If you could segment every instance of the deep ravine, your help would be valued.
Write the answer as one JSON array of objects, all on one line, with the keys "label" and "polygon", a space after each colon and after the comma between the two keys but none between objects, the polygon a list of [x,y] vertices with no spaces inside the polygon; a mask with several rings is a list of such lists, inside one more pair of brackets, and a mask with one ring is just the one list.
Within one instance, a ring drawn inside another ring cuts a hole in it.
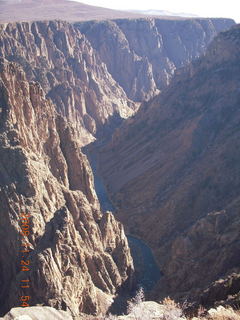
[{"label": "deep ravine", "polygon": [[[134,263],[135,273],[135,284],[133,290],[133,294],[138,288],[142,287],[146,293],[150,292],[154,287],[157,283],[161,276],[161,272],[157,264],[151,249],[145,242],[140,239],[133,236],[134,235],[127,234],[128,241]],[[114,213],[116,210],[113,204],[110,199],[106,188],[103,181],[97,168],[97,159],[95,155],[91,152],[86,149],[84,151],[87,156],[94,176],[94,183],[96,192],[103,212],[110,211]]]}]

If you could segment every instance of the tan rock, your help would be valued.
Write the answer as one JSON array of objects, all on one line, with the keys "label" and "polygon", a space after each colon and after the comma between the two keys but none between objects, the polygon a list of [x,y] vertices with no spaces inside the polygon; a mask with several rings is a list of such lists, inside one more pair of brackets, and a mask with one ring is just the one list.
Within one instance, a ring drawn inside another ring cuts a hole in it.
[{"label": "tan rock", "polygon": [[[113,216],[108,213],[106,217],[102,214],[93,186],[93,176],[86,157],[81,153],[77,134],[74,128],[56,112],[51,101],[46,99],[43,91],[38,83],[28,83],[22,69],[14,63],[0,60],[0,97],[1,103],[0,126],[0,202],[0,220],[6,231],[1,233],[0,261],[1,279],[0,297],[1,312],[5,313],[13,307],[20,305],[19,296],[29,295],[31,298],[30,305],[44,304],[59,309],[68,310],[74,315],[78,315],[82,312],[96,314],[107,310],[117,289],[130,278],[133,270],[132,260],[122,225],[117,222]],[[23,258],[30,261],[30,272],[19,271],[22,258],[20,230],[22,224],[19,213],[31,213],[28,242],[32,251]],[[27,276],[31,284],[29,289],[20,289],[20,282]],[[114,256],[115,252],[121,252],[122,260],[115,260]],[[112,253],[106,249],[111,242]]]},{"label": "tan rock", "polygon": [[102,129],[105,124],[112,121],[115,117],[126,118],[134,114],[138,107],[138,105],[129,100],[123,90],[109,73],[106,66],[101,60],[88,41],[80,32],[77,28],[66,22],[56,21],[48,22],[12,23],[0,26],[1,33],[0,36],[0,56],[16,62],[20,64],[26,72],[28,81],[38,81],[43,89],[44,93],[55,103],[57,111],[66,118],[71,121],[72,125],[78,134],[76,138],[81,145],[85,145],[95,140],[96,135],[100,135]]}]

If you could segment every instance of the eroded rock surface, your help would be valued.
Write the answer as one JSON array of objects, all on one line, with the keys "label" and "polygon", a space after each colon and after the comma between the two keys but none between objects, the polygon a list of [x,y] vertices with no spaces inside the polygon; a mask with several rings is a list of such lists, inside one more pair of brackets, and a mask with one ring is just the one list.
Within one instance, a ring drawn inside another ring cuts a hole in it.
[{"label": "eroded rock surface", "polygon": [[184,297],[192,298],[213,282],[234,272],[239,273],[240,258],[239,254],[240,228],[239,210],[240,206],[239,191],[240,184],[239,175],[239,125],[240,121],[239,104],[240,98],[239,83],[239,67],[240,27],[237,26],[215,38],[204,56],[176,74],[170,86],[161,94],[148,103],[144,103],[135,117],[129,120],[117,131],[110,144],[101,151],[101,169],[114,203],[118,208],[118,214],[130,232],[146,240],[154,250],[164,276],[156,291],[156,295],[169,294],[177,298]]},{"label": "eroded rock surface", "polygon": [[76,25],[86,36],[97,51],[113,77],[122,87],[130,99],[137,101],[148,100],[169,84],[175,70],[185,65],[203,53],[210,42],[218,32],[228,29],[235,23],[230,19],[179,19],[143,18],[141,19],[122,19],[107,21],[100,21],[77,23]]},{"label": "eroded rock surface", "polygon": [[[96,314],[107,309],[112,302],[112,298],[118,288],[130,281],[133,269],[132,260],[122,225],[116,221],[111,213],[102,214],[93,186],[93,177],[86,156],[81,153],[80,148],[79,137],[72,125],[56,112],[55,107],[50,100],[46,98],[43,90],[38,82],[28,82],[23,69],[14,63],[1,59],[0,64],[0,173],[0,217],[1,223],[0,236],[1,240],[0,253],[0,299],[1,313],[5,313],[12,308],[20,305],[19,296],[31,295],[30,305],[44,304],[58,309],[69,310],[74,316],[82,312]],[[22,259],[21,213],[30,213],[30,236],[24,240],[30,245],[31,252],[26,254],[23,261],[30,260],[30,272],[20,271],[20,264]],[[20,283],[27,275],[30,282],[30,289],[20,289]]]},{"label": "eroded rock surface", "polygon": [[240,301],[240,273],[233,273],[222,279],[220,279],[212,283],[200,296],[198,302],[199,305],[202,305],[206,307],[213,306],[219,306],[224,305],[231,306],[234,308],[239,305]]},{"label": "eroded rock surface", "polygon": [[28,307],[26,308],[15,308],[13,309],[1,319],[5,320],[41,320],[45,319],[50,320],[73,320],[72,316],[68,313],[64,311],[57,310],[53,308],[49,307]]},{"label": "eroded rock surface", "polygon": [[138,106],[128,99],[124,91],[113,79],[107,70],[106,66],[101,60],[88,41],[80,32],[77,28],[66,22],[54,21],[48,22],[16,23],[5,24],[0,26],[0,56],[12,61],[19,63],[23,68],[29,81],[38,81],[46,94],[55,104],[58,112],[72,122],[72,124],[78,132],[80,144],[84,145],[94,140],[96,136],[106,124],[110,125],[111,121],[116,121],[120,118],[126,118],[132,115]]},{"label": "eroded rock surface", "polygon": [[219,31],[224,30],[234,24],[234,20],[226,19],[198,19],[176,20],[152,19],[126,19],[110,21],[77,23],[73,25],[66,22],[57,21],[10,23],[0,25],[0,56],[20,64],[23,68],[29,81],[38,81],[46,94],[56,106],[58,112],[69,119],[77,131],[81,145],[85,145],[110,132],[121,123],[121,120],[132,116],[138,108],[138,102],[151,98],[168,85],[176,69],[184,65],[202,53],[210,41]]},{"label": "eroded rock surface", "polygon": [[[26,275],[20,271],[20,212],[31,213],[31,233],[29,240],[31,251],[28,256],[32,267],[29,272],[31,304],[43,304],[70,311],[73,316],[81,312],[95,314],[107,311],[118,288],[130,285],[133,271],[132,261],[123,228],[110,212],[102,214],[94,189],[92,174],[87,159],[79,149],[119,124],[122,118],[127,118],[134,114],[138,106],[130,98],[138,101],[151,98],[168,84],[175,69],[199,54],[217,31],[232,24],[231,20],[196,20],[182,21],[182,34],[176,33],[179,25],[174,21],[164,23],[160,20],[147,19],[138,21],[118,20],[97,25],[100,39],[108,32],[102,47],[97,47],[87,28],[83,30],[89,40],[79,31],[79,26],[60,21],[9,23],[0,26],[0,142],[0,216],[1,222],[0,271],[0,304],[2,313],[19,304],[19,296],[25,294],[18,284]],[[190,136],[199,123],[185,105],[186,89],[194,85],[186,80],[197,72],[197,67],[190,67],[180,83],[176,80],[169,92],[144,105],[139,115],[129,121],[130,127],[123,127],[123,132],[117,131],[111,147],[102,158],[108,166],[106,178],[114,194],[116,206],[122,209],[123,217],[128,212],[130,232],[144,237],[156,251],[157,258],[161,256],[161,268],[165,273],[166,284],[165,292],[187,291],[192,284],[198,283],[197,271],[201,269],[201,263],[197,266],[195,276],[179,284],[188,274],[191,263],[179,267],[192,251],[188,241],[189,236],[183,230],[197,234],[197,239],[191,241],[197,259],[200,251],[196,250],[198,241],[204,239],[203,230],[208,230],[208,238],[224,246],[229,246],[235,253],[237,234],[231,232],[233,222],[237,225],[238,219],[234,210],[229,224],[223,224],[226,207],[224,202],[214,205],[220,196],[213,194],[212,208],[207,202],[197,207],[192,216],[188,204],[194,188],[186,189],[187,199],[182,205],[182,190],[174,199],[167,197],[177,186],[175,172],[184,167],[179,181],[188,187],[192,184],[184,180],[190,162],[195,163],[188,153],[192,154],[191,139],[195,139],[193,155],[199,156],[198,144],[204,147],[208,138],[201,134],[218,120],[217,125],[221,126],[221,116],[213,112],[213,117],[206,115],[194,137]],[[222,64],[214,50],[202,63],[211,69],[211,61],[220,62],[215,74],[222,76]],[[235,52],[234,46],[221,46],[221,40],[219,50],[226,60]],[[231,259],[228,267],[223,262],[230,256],[227,251],[218,265],[217,273],[233,266]],[[215,231],[224,227],[230,230],[231,236],[220,239]],[[209,83],[202,88],[203,101],[200,114],[208,100]],[[198,39],[195,45],[188,44],[188,32]],[[195,106],[194,89],[192,94],[187,101]],[[160,152],[156,147],[162,142],[166,149]],[[183,148],[175,154],[176,142]],[[203,219],[202,224],[197,224],[195,217]],[[121,145],[126,132],[127,144]],[[205,257],[211,261],[211,250]],[[208,241],[202,250],[209,250]],[[229,144],[225,152],[232,152]],[[202,285],[214,277],[210,275]],[[95,28],[95,23],[84,26]],[[175,56],[174,49],[182,53]],[[170,136],[165,139],[165,129]],[[172,275],[179,272],[176,280]],[[148,155],[156,151],[152,158]],[[216,161],[213,155],[210,162]],[[229,194],[229,201],[234,198]],[[145,212],[149,214],[146,221]]]}]

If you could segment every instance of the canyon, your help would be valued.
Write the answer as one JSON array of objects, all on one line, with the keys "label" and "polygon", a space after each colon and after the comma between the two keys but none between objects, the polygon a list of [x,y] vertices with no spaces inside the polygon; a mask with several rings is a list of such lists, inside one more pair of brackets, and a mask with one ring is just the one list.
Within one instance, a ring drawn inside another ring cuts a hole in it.
[{"label": "canyon", "polygon": [[19,63],[23,68],[29,81],[36,81],[40,84],[48,98],[50,98],[56,106],[58,112],[69,120],[78,132],[79,140],[81,145],[85,145],[94,140],[99,131],[110,121],[115,122],[120,118],[126,118],[133,114],[137,107],[134,103],[129,100],[121,87],[113,79],[100,59],[84,36],[75,28],[70,24],[66,22],[56,21],[49,21],[47,22],[20,23],[1,25],[0,46],[0,56],[10,61]]},{"label": "canyon", "polygon": [[[150,297],[156,300],[168,295],[180,300],[190,294],[193,301],[210,306],[220,299],[226,300],[230,292],[235,297],[238,282],[239,262],[236,258],[239,241],[237,208],[238,170],[237,160],[238,154],[237,112],[239,72],[238,63],[239,27],[234,27],[214,38],[219,32],[227,30],[235,24],[232,19],[196,19],[147,17],[88,6],[71,1],[24,1],[20,4],[1,2],[0,25],[0,240],[0,316],[19,305],[18,297],[26,295],[19,285],[26,275],[21,269],[21,214],[29,213],[31,235],[23,237],[31,251],[24,257],[31,262],[28,293],[31,298],[31,304],[52,316],[58,317],[53,308],[62,310],[58,316],[84,317],[87,314],[97,315],[107,313],[120,295],[135,290],[136,282],[151,289]],[[37,11],[43,21],[35,21]],[[68,21],[53,20],[60,16]],[[212,272],[207,272],[210,265],[214,265]],[[152,265],[145,271],[149,260]],[[224,282],[219,281],[220,276],[224,276]],[[221,286],[230,287],[224,291]]]},{"label": "canyon", "polygon": [[[19,296],[25,296],[21,283],[27,273],[19,267],[23,261],[31,261],[30,271],[28,271],[28,279],[31,284],[27,291],[33,305],[44,304],[65,310],[69,309],[74,316],[82,312],[95,314],[108,309],[116,292],[123,284],[130,289],[133,272],[133,264],[123,227],[110,212],[102,213],[93,185],[93,176],[86,157],[81,152],[74,128],[61,116],[56,111],[50,100],[46,99],[42,89],[38,83],[28,82],[21,67],[11,62],[1,59],[0,70],[1,98],[1,125],[0,142],[1,154],[0,175],[1,179],[0,190],[1,242],[0,254],[1,268],[1,313],[8,311],[11,307],[20,305]],[[22,261],[21,213],[28,213],[30,217],[30,235],[22,238],[30,249]]]},{"label": "canyon", "polygon": [[151,18],[145,19],[121,19],[106,21],[98,21],[79,23],[75,24],[83,34],[84,33],[107,67],[112,76],[121,86],[129,98],[135,101],[140,101],[149,100],[167,86],[170,82],[175,70],[187,64],[203,53],[208,45],[217,33],[227,29],[233,25],[233,21],[229,19],[169,19]]},{"label": "canyon", "polygon": [[184,68],[178,70],[170,85],[160,94],[148,102],[143,103],[138,113],[126,122],[116,131],[109,144],[98,149],[99,166],[112,200],[117,209],[116,215],[125,226],[128,233],[144,239],[153,249],[163,275],[154,293],[159,298],[166,294],[178,300],[185,299],[191,300],[197,299],[207,306],[210,295],[212,301],[223,300],[231,296],[239,300],[239,285],[238,281],[239,267],[239,166],[239,111],[239,63],[240,27],[236,26],[225,32],[220,33],[213,41],[203,56]]},{"label": "canyon", "polygon": [[[73,25],[66,22],[56,21],[12,23],[0,25],[0,56],[10,61],[19,63],[25,71],[29,81],[38,81],[47,96],[56,105],[57,111],[69,120],[78,132],[80,144],[84,146],[98,138],[98,140],[110,135],[113,130],[125,119],[133,115],[138,109],[140,100],[153,97],[163,87],[167,85],[177,66],[183,65],[201,53],[215,35],[221,30],[227,29],[235,23],[229,19],[210,19],[178,21],[155,19],[144,19],[140,20],[123,20],[123,28],[133,29],[137,36],[138,43],[134,44],[133,39],[115,26],[109,30],[109,25],[117,26],[115,22],[106,22],[95,25],[90,29],[97,30],[95,39],[90,38],[88,30],[89,22],[86,22],[86,27],[78,23]],[[102,45],[99,52],[95,50],[97,39],[101,39]],[[112,66],[120,66],[126,63],[128,72],[124,72],[124,68],[112,68]],[[103,58],[107,50],[110,55],[107,63]],[[161,26],[162,34],[160,34],[155,24]],[[149,49],[145,39],[152,43]],[[178,44],[174,45],[173,32],[175,37]],[[180,52],[177,59],[176,50]],[[159,68],[155,65],[160,61]],[[199,39],[196,45],[195,37]],[[178,29],[183,30],[178,34]],[[148,48],[143,51],[141,48]],[[104,24],[108,25],[105,29]]]}]

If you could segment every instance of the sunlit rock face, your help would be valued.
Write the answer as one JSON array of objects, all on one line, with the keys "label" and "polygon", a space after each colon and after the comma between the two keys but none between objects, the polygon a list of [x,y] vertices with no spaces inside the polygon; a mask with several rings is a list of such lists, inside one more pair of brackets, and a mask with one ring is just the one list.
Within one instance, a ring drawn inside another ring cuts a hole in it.
[{"label": "sunlit rock face", "polygon": [[[20,270],[20,232],[21,220],[19,214],[26,212],[30,214],[30,235],[27,241],[31,249],[27,257],[31,262],[29,277],[31,284],[29,291],[32,305],[42,304],[59,309],[68,310],[74,317],[81,313],[96,314],[107,311],[118,289],[131,287],[133,268],[132,260],[123,227],[110,212],[102,213],[95,193],[92,173],[87,159],[80,148],[95,140],[104,137],[106,127],[113,129],[123,120],[135,114],[139,101],[151,99],[168,85],[176,67],[182,66],[202,52],[210,39],[220,30],[234,23],[230,20],[173,21],[151,20],[124,20],[98,24],[99,38],[104,40],[102,48],[97,46],[95,24],[75,25],[59,21],[8,23],[0,25],[0,220],[4,230],[0,229],[0,305],[2,314],[19,304],[18,297],[25,294],[18,284],[25,276]],[[162,141],[163,129],[159,129],[159,124],[172,125],[171,121],[182,120],[179,114],[184,111],[184,103],[180,104],[183,111],[175,112],[176,102],[184,98],[183,89],[179,83],[175,92],[161,115],[158,105],[165,105],[168,98],[166,93],[145,105],[135,119],[128,120],[134,129],[126,127],[116,132],[112,141],[111,150],[107,149],[101,162],[107,158],[107,162],[101,167],[107,182],[112,184],[116,206],[122,209],[123,216],[130,210],[128,227],[133,234],[140,235],[155,247],[157,257],[163,256],[161,265],[168,280],[175,271],[174,258],[179,255],[184,258],[187,251],[185,247],[171,246],[161,239],[171,240],[170,232],[175,235],[176,228],[189,226],[188,222],[181,224],[179,217],[183,211],[186,216],[190,211],[175,210],[173,202],[168,202],[162,211],[160,188],[178,186],[172,176],[162,179],[162,172],[151,168],[160,161],[167,162],[170,170],[171,161],[165,159],[168,149],[160,157],[158,153],[149,161],[149,156]],[[182,153],[187,152],[191,140],[179,135],[180,129],[173,126],[174,133],[184,147]],[[194,120],[192,126],[183,133],[191,134],[198,122]],[[166,138],[171,151],[176,146],[171,138]],[[166,214],[167,219],[160,223],[160,210]],[[177,285],[169,283],[172,287],[164,292],[173,292]],[[146,212],[150,215],[148,220],[141,218]],[[180,269],[185,274],[189,271],[188,267]],[[197,40],[195,45],[191,42],[195,35]],[[228,49],[222,52],[228,59]],[[184,90],[191,85],[186,80]],[[195,103],[193,92],[189,99]],[[119,168],[116,177],[113,168]],[[193,214],[199,218],[201,213],[197,212]],[[122,151],[118,160],[114,157]],[[180,161],[176,166],[187,164]],[[104,39],[104,29],[108,34]],[[190,114],[186,118],[190,122]],[[183,239],[182,243],[189,243]]]},{"label": "sunlit rock face", "polygon": [[[117,289],[130,283],[133,269],[132,260],[122,225],[109,212],[103,215],[93,186],[93,176],[86,156],[81,153],[76,130],[58,113],[50,100],[46,98],[44,92],[38,82],[29,82],[22,68],[17,64],[0,59],[0,99],[1,103],[0,124],[0,200],[1,238],[0,257],[0,297],[1,314],[5,313],[12,307],[20,306],[19,297],[26,295],[26,289],[20,288],[21,281],[27,276],[30,282],[30,287],[27,291],[31,299],[31,305],[41,304],[69,311],[73,315],[77,315],[81,312],[96,314],[108,308]],[[30,214],[29,222],[30,234],[26,234],[25,241],[29,246],[30,252],[25,254],[24,259],[30,261],[30,270],[26,271],[20,269],[21,257],[23,213]],[[121,259],[116,259],[116,255],[121,255]]]},{"label": "sunlit rock face", "polygon": [[56,106],[58,112],[69,120],[75,128],[78,133],[80,144],[84,145],[94,140],[96,136],[100,135],[102,127],[116,118],[126,118],[132,115],[138,106],[128,99],[124,91],[113,79],[106,67],[85,37],[79,30],[66,22],[51,21],[49,22],[15,23],[11,24],[1,25],[0,42],[0,56],[12,61],[19,63],[23,68],[29,81],[38,81],[47,97],[51,99]]},{"label": "sunlit rock face", "polygon": [[141,19],[133,20],[125,19],[121,20],[94,23],[88,22],[72,25],[66,22],[55,21],[45,22],[28,22],[4,24],[0,26],[0,56],[20,64],[23,68],[29,81],[38,81],[46,94],[56,106],[58,112],[70,121],[78,133],[79,142],[83,146],[104,135],[107,127],[114,129],[122,120],[131,116],[135,113],[139,106],[138,102],[151,98],[168,85],[175,69],[187,63],[203,52],[210,40],[215,36],[218,31],[225,29],[234,23],[231,19],[181,20]]}]

